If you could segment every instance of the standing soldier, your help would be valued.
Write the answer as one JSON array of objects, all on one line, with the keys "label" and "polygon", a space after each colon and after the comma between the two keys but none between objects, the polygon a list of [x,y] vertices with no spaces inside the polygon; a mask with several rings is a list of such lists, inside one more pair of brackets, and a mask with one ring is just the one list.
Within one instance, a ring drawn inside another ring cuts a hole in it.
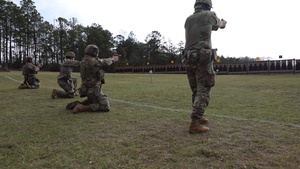
[{"label": "standing soldier", "polygon": [[216,54],[214,49],[212,49],[211,40],[211,35],[212,31],[217,31],[219,27],[221,29],[225,28],[227,22],[221,18],[221,20],[217,17],[215,12],[210,11],[212,7],[212,3],[211,0],[196,0],[194,7],[196,11],[186,19],[185,26],[185,33],[186,41],[184,54],[185,58],[187,73],[188,80],[192,91],[192,108],[191,119],[192,119],[189,130],[190,134],[206,132],[209,128],[201,125],[208,123],[208,118],[203,117],[205,109],[206,109],[209,103],[210,97],[210,89],[214,86],[215,82],[215,73],[213,69],[213,61],[215,60]]},{"label": "standing soldier", "polygon": [[40,87],[40,83],[39,79],[36,78],[36,75],[40,69],[41,66],[35,66],[32,62],[32,57],[27,57],[26,59],[26,63],[23,67],[22,70],[22,74],[24,77],[24,82],[17,88],[22,89],[38,89]]},{"label": "standing soldier", "polygon": [[72,77],[73,68],[75,67],[79,67],[80,66],[80,62],[76,60],[74,60],[75,56],[75,53],[71,52],[67,52],[66,55],[66,61],[62,64],[60,69],[60,73],[57,77],[57,82],[62,89],[64,89],[64,91],[56,90],[58,89],[53,89],[51,96],[53,99],[58,98],[74,98],[76,90],[77,84],[77,79],[74,77]]},{"label": "standing soldier", "polygon": [[98,59],[99,48],[95,45],[91,44],[86,47],[85,51],[85,55],[80,64],[80,72],[82,84],[79,90],[80,97],[84,97],[87,96],[87,99],[82,102],[77,101],[69,103],[66,107],[68,109],[73,109],[73,113],[77,113],[87,111],[94,111],[107,112],[110,110],[110,106],[109,101],[107,96],[102,93],[101,87],[104,82],[104,75],[103,70],[100,68],[105,65],[110,65],[116,61],[118,61],[118,56],[114,56],[110,58],[102,59]]}]

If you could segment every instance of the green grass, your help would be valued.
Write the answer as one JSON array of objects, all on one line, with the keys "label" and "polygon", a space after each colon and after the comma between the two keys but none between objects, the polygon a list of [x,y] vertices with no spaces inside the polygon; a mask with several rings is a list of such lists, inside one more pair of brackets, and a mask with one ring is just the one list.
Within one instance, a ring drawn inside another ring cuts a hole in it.
[{"label": "green grass", "polygon": [[[52,88],[60,89],[56,82],[57,73],[49,72],[40,72],[37,76],[41,81],[41,88],[34,90],[22,90],[16,89],[23,79],[20,71],[0,72],[0,162],[1,168],[110,168],[117,168],[219,168],[229,169],[234,168],[283,168],[300,168],[300,78],[300,74],[268,75],[219,75],[216,79],[216,86],[212,89],[210,104],[205,114],[210,121],[208,125],[210,129],[209,133],[191,135],[187,132],[190,123],[191,95],[186,75],[164,74],[106,74],[106,83],[103,87],[103,92],[110,98],[111,106],[111,111],[107,113],[96,113],[90,112],[75,114],[65,108],[66,104],[75,100],[83,100],[82,98],[66,99],[51,99]],[[77,72],[74,76],[79,77]]]}]

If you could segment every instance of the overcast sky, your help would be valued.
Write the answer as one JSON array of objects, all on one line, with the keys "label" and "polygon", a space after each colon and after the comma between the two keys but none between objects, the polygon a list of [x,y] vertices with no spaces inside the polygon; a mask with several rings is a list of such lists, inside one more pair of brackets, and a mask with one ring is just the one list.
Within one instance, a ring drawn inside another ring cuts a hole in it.
[{"label": "overcast sky", "polygon": [[[300,17],[299,0],[213,0],[213,9],[219,18],[223,18],[228,22],[226,28],[213,33],[212,40],[213,48],[218,48],[218,55],[234,57],[249,57],[254,58],[258,57],[268,59],[278,59],[279,55],[283,55],[283,59],[291,59],[295,58],[300,59],[300,54],[298,49],[300,44]],[[81,1],[71,0],[33,0],[37,9],[46,20],[52,23],[55,18],[62,17],[68,20],[73,17],[78,19],[79,24],[86,26],[96,23],[113,33],[113,36],[121,34],[126,36],[132,31],[140,42],[144,42],[147,35],[154,31],[159,31],[166,40],[170,40],[176,45],[181,41],[185,42],[184,31],[184,23],[186,18],[194,12],[194,7],[195,0],[85,0]],[[15,4],[20,5],[20,0],[12,0]]]}]

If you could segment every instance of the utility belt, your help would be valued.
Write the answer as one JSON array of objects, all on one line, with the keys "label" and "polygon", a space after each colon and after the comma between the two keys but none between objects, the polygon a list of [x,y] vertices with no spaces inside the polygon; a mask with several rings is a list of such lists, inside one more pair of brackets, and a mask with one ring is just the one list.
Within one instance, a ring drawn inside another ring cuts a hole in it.
[{"label": "utility belt", "polygon": [[192,48],[188,50],[187,50],[184,56],[185,58],[185,62],[188,64],[198,64],[205,65],[209,64],[209,63],[217,60],[217,49],[208,49],[202,48],[200,49]]}]

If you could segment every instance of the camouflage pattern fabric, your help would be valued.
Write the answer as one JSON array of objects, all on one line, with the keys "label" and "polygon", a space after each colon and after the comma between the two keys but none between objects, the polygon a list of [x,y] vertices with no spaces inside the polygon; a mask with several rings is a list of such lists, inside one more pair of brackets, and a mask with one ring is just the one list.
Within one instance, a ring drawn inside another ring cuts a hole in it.
[{"label": "camouflage pattern fabric", "polygon": [[190,87],[192,91],[192,107],[193,107],[191,115],[192,118],[199,118],[203,116],[206,109],[209,103],[210,97],[210,93],[211,87],[213,87],[215,83],[215,72],[213,71],[212,62],[206,66],[192,65],[187,65],[187,75]]},{"label": "camouflage pattern fabric", "polygon": [[100,85],[95,85],[89,88],[88,89],[87,98],[92,104],[89,105],[92,110],[95,111],[108,112],[110,110],[110,106],[108,97],[102,93]]},{"label": "camouflage pattern fabric", "polygon": [[68,79],[64,78],[61,78],[57,80],[58,85],[63,89],[65,90],[63,91],[59,91],[57,95],[57,97],[62,98],[74,98],[77,86],[77,78],[72,78]]},{"label": "camouflage pattern fabric", "polygon": [[100,68],[104,65],[110,65],[112,62],[111,58],[103,59],[99,59],[95,57],[92,57],[86,54],[80,63],[80,73],[82,81],[82,86],[85,86],[87,90],[87,100],[83,101],[82,103],[86,105],[88,104],[93,111],[97,111],[106,112],[110,110],[110,106],[108,96],[104,95],[101,89],[102,84],[104,76],[103,70]]},{"label": "camouflage pattern fabric", "polygon": [[40,87],[40,83],[39,79],[36,78],[36,74],[37,74],[38,67],[33,64],[29,62],[28,62],[23,66],[22,73],[24,77],[24,81],[23,84],[28,86],[28,88],[32,89],[36,89]]},{"label": "camouflage pattern fabric", "polygon": [[72,77],[73,68],[75,67],[79,67],[80,66],[80,62],[76,60],[70,60],[68,59],[62,64],[60,69],[60,73],[57,77],[57,81],[58,85],[65,91],[59,91],[57,95],[57,97],[64,98],[74,98],[75,94],[75,91],[77,87],[77,78]]},{"label": "camouflage pattern fabric", "polygon": [[218,30],[220,24],[220,20],[214,12],[201,10],[196,12],[187,18],[185,24],[186,37],[185,56],[185,60],[189,84],[192,91],[192,107],[191,118],[201,118],[204,114],[205,110],[209,104],[210,96],[210,92],[215,83],[215,73],[213,69],[213,61],[211,57],[212,52],[211,51],[211,34],[212,30]]},{"label": "camouflage pattern fabric", "polygon": [[79,67],[80,66],[80,62],[76,60],[68,60],[70,59],[67,60],[62,64],[60,69],[60,73],[57,77],[57,79],[64,78],[68,79],[72,77],[73,68],[75,67]]}]

